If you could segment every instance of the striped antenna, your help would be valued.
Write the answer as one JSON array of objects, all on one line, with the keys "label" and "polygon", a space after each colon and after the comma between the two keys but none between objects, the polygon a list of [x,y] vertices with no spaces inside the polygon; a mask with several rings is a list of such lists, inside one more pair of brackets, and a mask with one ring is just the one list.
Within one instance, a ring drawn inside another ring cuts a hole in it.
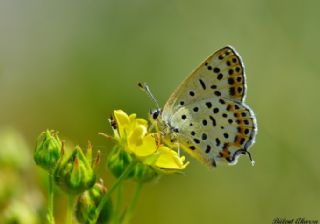
[{"label": "striped antenna", "polygon": [[138,85],[151,99],[155,104],[158,110],[159,109],[160,109],[158,102],[154,96],[151,92],[148,85],[145,83],[138,83]]}]

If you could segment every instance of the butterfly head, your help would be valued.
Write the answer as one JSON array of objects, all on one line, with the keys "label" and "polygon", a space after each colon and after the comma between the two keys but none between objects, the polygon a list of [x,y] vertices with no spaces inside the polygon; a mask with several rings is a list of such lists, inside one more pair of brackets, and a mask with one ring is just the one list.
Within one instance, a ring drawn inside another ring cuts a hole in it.
[{"label": "butterfly head", "polygon": [[161,116],[162,110],[160,108],[156,108],[158,109],[150,110],[149,115],[149,119],[153,126],[158,130],[161,129],[159,130],[163,129],[162,127],[164,126],[162,121]]},{"label": "butterfly head", "polygon": [[152,110],[151,109],[149,113],[150,119],[150,120],[155,121],[160,117],[161,113],[161,109],[159,107],[158,109]]}]

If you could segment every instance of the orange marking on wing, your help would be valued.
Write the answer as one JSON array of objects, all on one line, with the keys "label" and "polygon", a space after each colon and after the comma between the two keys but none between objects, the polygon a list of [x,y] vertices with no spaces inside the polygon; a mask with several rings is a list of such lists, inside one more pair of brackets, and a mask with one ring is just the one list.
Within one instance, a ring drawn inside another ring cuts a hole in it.
[{"label": "orange marking on wing", "polygon": [[230,160],[230,154],[231,154],[228,148],[229,148],[230,144],[229,146],[229,143],[225,143],[223,147],[223,150],[219,153],[221,157],[227,159],[225,160]]}]

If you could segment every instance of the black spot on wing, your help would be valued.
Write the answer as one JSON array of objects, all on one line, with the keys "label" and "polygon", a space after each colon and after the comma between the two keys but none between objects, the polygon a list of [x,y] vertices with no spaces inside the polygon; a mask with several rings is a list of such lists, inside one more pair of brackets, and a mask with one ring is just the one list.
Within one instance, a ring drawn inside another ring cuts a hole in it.
[{"label": "black spot on wing", "polygon": [[201,137],[203,139],[201,140],[206,140],[207,138],[207,134],[205,133],[203,133]]},{"label": "black spot on wing", "polygon": [[193,139],[196,144],[199,144],[200,142],[200,140],[195,138],[196,139]]},{"label": "black spot on wing", "polygon": [[203,89],[205,90],[206,88],[206,86],[203,80],[201,79],[199,79],[200,84]]},{"label": "black spot on wing", "polygon": [[215,162],[214,158],[212,158],[212,162],[211,163],[213,167],[214,167],[218,166],[216,164],[216,160]]},{"label": "black spot on wing", "polygon": [[216,126],[216,121],[213,116],[210,115],[209,117],[212,122],[212,125],[215,126]]},{"label": "black spot on wing", "polygon": [[208,125],[207,124],[207,120],[206,119],[202,120],[203,127],[204,126]]},{"label": "black spot on wing", "polygon": [[216,143],[216,146],[220,146],[221,142],[219,138],[217,138],[215,139]]},{"label": "black spot on wing", "polygon": [[205,152],[208,153],[210,153],[211,149],[211,146],[209,145],[207,145],[206,150]]},{"label": "black spot on wing", "polygon": [[218,73],[220,72],[220,69],[216,67],[213,69],[213,72]]}]

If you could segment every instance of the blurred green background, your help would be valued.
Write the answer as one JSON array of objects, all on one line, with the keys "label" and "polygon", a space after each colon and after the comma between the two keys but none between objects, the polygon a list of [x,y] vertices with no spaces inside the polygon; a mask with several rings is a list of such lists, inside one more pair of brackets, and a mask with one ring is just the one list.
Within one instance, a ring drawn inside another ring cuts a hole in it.
[{"label": "blurred green background", "polygon": [[[274,218],[303,218],[320,220],[320,168],[319,164],[320,148],[318,137],[320,124],[319,83],[320,64],[318,59],[320,32],[319,1],[278,1],[274,0],[214,1],[208,0],[192,1],[176,0],[153,1],[141,0],[125,1],[107,0],[35,1],[12,0],[0,2],[0,128],[13,127],[25,140],[31,156],[36,136],[47,128],[59,130],[63,139],[70,139],[84,147],[89,138],[105,157],[111,146],[97,132],[111,132],[107,122],[108,115],[116,108],[147,118],[147,111],[155,105],[138,89],[135,83],[146,80],[162,105],[176,87],[203,59],[216,50],[228,44],[234,46],[243,57],[247,72],[248,92],[246,102],[256,113],[259,129],[256,141],[251,151],[257,165],[252,168],[247,158],[241,158],[238,164],[232,167],[221,167],[212,171],[193,160],[184,175],[167,175],[157,183],[147,184],[140,199],[133,223],[272,223]],[[114,180],[101,164],[105,182],[109,186]],[[28,187],[42,189],[42,197],[46,196],[45,187],[36,181]],[[6,174],[1,176],[0,183],[8,181]],[[32,170],[42,173],[31,161]],[[63,205],[56,212],[63,213]],[[133,191],[129,184],[128,195]],[[0,151],[4,152],[8,148],[2,147]]]}]

